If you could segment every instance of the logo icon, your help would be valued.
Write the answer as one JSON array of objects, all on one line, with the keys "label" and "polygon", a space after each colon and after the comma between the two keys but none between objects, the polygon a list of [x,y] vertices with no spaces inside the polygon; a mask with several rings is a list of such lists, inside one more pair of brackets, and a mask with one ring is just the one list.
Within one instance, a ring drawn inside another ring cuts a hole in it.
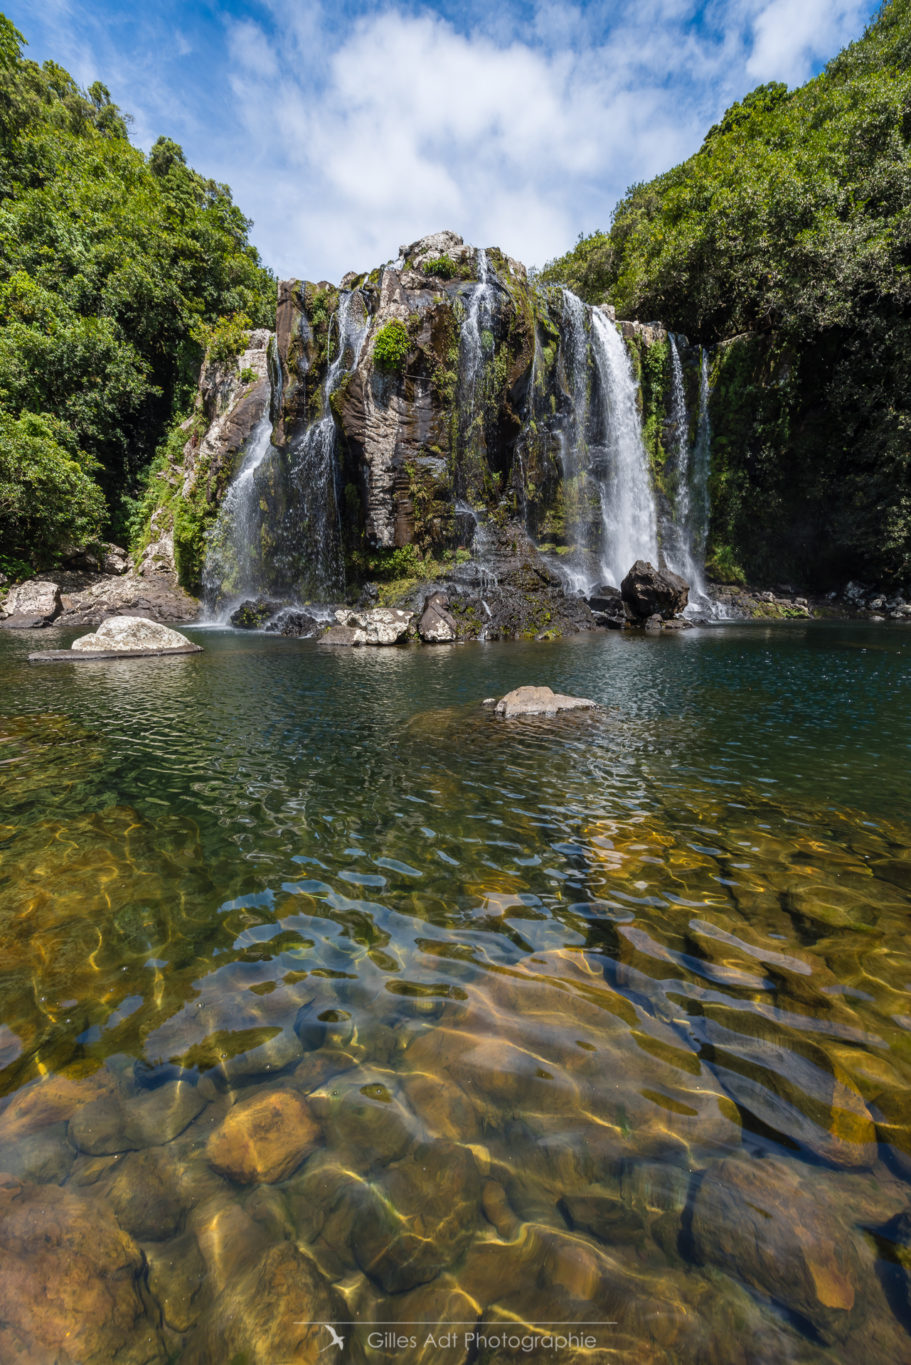
[{"label": "logo icon", "polygon": [[319,1352],[322,1354],[331,1347],[334,1346],[344,1349],[345,1342],[343,1337],[339,1335],[333,1326],[327,1323],[321,1324],[330,1333],[331,1341]]}]

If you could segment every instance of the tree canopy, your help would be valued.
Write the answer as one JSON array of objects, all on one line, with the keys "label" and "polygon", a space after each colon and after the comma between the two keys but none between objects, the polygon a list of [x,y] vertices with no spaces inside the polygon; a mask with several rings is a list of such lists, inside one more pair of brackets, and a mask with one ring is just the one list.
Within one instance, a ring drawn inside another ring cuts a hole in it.
[{"label": "tree canopy", "polygon": [[[242,314],[253,325],[273,325],[275,283],[248,239],[250,223],[233,201],[230,189],[191,170],[178,144],[161,137],[147,157],[129,142],[128,122],[99,80],[84,90],[54,61],[40,65],[23,57],[24,37],[0,14],[0,420],[4,450],[14,431],[42,428],[68,462],[105,496],[85,498],[77,533],[120,532],[133,495],[170,419],[185,402],[196,379],[208,333],[220,322]],[[21,532],[15,529],[0,502],[0,554],[22,553]],[[46,559],[59,548],[47,522],[48,535],[33,533],[34,554]],[[10,470],[3,464],[5,496]]]}]

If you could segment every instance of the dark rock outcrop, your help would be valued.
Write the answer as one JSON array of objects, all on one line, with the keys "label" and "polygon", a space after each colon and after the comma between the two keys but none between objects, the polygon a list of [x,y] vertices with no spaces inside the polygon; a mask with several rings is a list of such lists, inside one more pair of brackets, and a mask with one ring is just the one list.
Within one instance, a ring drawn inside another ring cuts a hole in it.
[{"label": "dark rock outcrop", "polygon": [[598,585],[587,600],[589,606],[595,617],[597,624],[613,629],[622,629],[627,623],[629,616],[620,590],[610,585]]},{"label": "dark rock outcrop", "polygon": [[237,628],[254,630],[261,629],[270,619],[274,617],[282,610],[283,604],[280,600],[272,600],[265,598],[258,598],[242,602],[232,613],[229,618],[231,625]]},{"label": "dark rock outcrop", "polygon": [[644,560],[637,560],[622,581],[620,590],[623,600],[630,608],[632,614],[640,623],[655,615],[668,620],[683,611],[688,601],[689,587],[685,580],[671,571],[659,569]]}]

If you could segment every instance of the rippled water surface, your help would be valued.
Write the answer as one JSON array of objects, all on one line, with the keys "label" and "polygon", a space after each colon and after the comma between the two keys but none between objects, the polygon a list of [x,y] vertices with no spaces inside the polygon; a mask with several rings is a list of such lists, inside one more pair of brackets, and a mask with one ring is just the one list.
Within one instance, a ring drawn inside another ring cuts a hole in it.
[{"label": "rippled water surface", "polygon": [[[71,1362],[495,1361],[792,1362],[911,1360],[911,815],[909,800],[911,627],[786,624],[643,638],[613,635],[548,644],[330,651],[306,642],[199,631],[205,654],[169,659],[29,667],[36,635],[0,637],[0,1360]],[[502,722],[478,703],[528,681],[595,698],[602,709],[557,719]],[[72,634],[46,630],[40,648],[68,645]]]}]

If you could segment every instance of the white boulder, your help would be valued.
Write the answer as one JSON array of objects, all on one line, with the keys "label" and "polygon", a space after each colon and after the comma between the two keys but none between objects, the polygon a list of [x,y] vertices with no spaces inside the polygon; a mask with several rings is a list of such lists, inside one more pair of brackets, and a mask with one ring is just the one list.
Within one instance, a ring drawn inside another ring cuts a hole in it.
[{"label": "white boulder", "polygon": [[172,629],[147,618],[135,616],[118,616],[106,619],[96,631],[73,642],[71,649],[80,652],[124,652],[182,650],[192,650],[199,649],[187,637]]}]

